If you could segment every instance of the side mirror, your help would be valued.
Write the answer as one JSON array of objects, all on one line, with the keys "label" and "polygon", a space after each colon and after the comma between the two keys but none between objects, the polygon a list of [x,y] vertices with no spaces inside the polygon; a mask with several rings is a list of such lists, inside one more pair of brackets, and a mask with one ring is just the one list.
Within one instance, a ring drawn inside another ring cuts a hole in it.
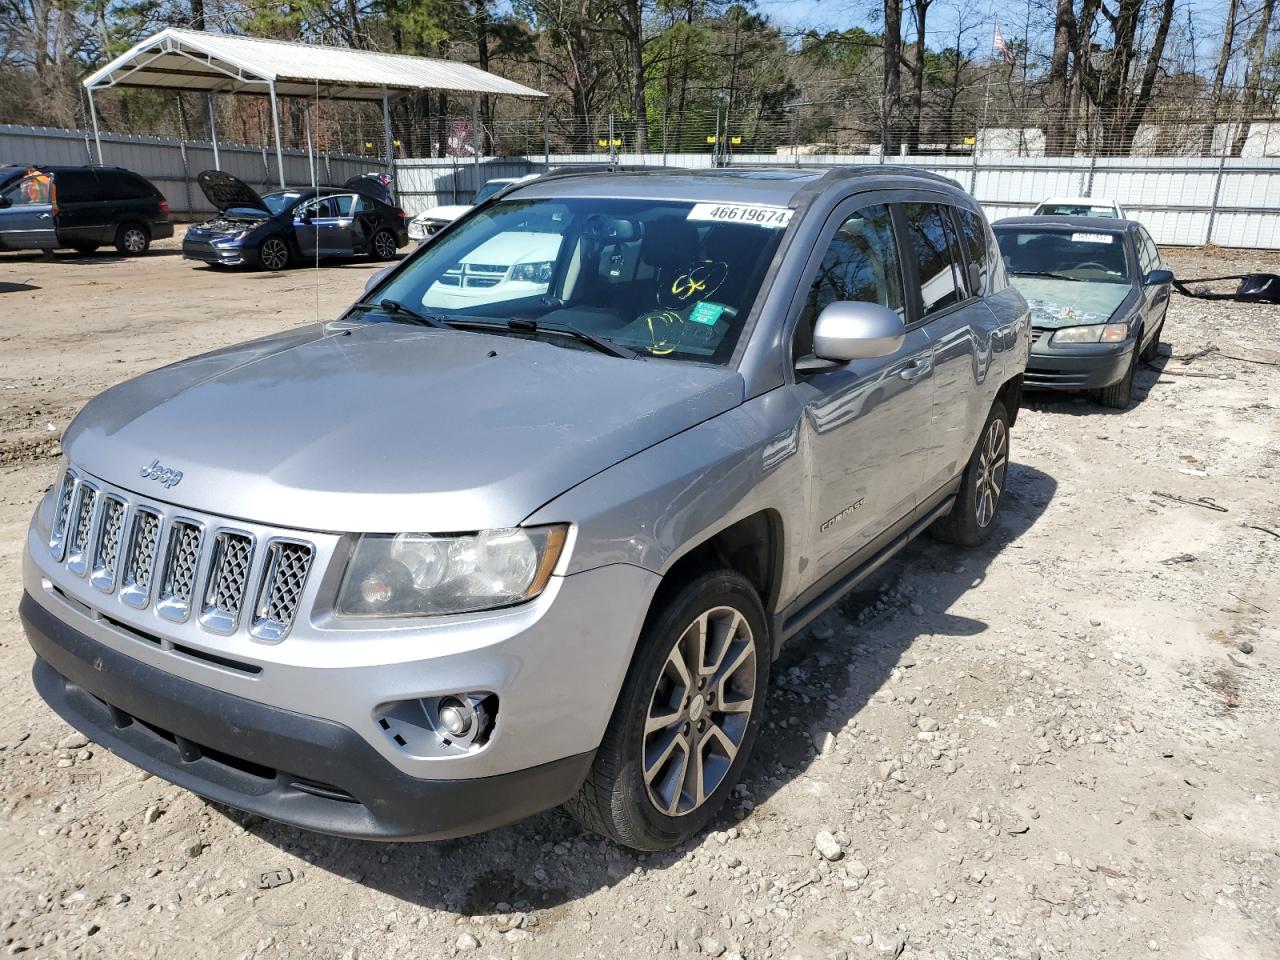
[{"label": "side mirror", "polygon": [[1155,269],[1150,272],[1144,280],[1144,285],[1158,285],[1171,283],[1174,278],[1173,272],[1167,269]]},{"label": "side mirror", "polygon": [[8,208],[12,206],[12,200],[7,197],[0,197],[0,209]]},{"label": "side mirror", "polygon": [[393,268],[389,266],[381,269],[370,275],[364,287],[364,294],[368,294],[373,289],[386,277]]},{"label": "side mirror", "polygon": [[903,319],[895,312],[879,304],[857,301],[839,301],[830,304],[823,309],[815,324],[813,339],[814,354],[821,360],[839,363],[890,356],[900,349],[905,337],[905,325]]},{"label": "side mirror", "polygon": [[977,264],[971,262],[968,266],[968,276],[970,292],[975,295],[981,295],[983,291],[983,281],[982,268]]}]

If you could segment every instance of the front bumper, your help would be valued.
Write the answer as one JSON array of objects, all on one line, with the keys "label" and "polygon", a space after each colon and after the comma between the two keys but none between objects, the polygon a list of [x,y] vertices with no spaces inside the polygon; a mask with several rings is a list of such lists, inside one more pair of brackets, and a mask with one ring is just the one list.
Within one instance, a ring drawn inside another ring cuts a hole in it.
[{"label": "front bumper", "polygon": [[227,265],[239,265],[246,262],[245,253],[241,244],[215,244],[207,240],[194,239],[189,236],[183,240],[182,251],[183,258],[208,263],[217,263]]},{"label": "front bumper", "polygon": [[460,836],[504,825],[564,802],[577,791],[593,759],[593,751],[498,776],[459,780],[420,780],[399,771],[354,731],[338,723],[266,705],[194,683],[110,649],[63,622],[26,593],[20,605],[20,616],[36,657],[32,677],[40,695],[65,720],[94,741],[141,768],[217,802],[298,827],[336,835],[385,840],[435,840]]},{"label": "front bumper", "polygon": [[1127,371],[1136,342],[1130,341],[1114,344],[1092,344],[1063,348],[1053,348],[1036,343],[1032,348],[1024,378],[1024,387],[1036,389],[1087,390],[1104,388],[1121,380]]}]

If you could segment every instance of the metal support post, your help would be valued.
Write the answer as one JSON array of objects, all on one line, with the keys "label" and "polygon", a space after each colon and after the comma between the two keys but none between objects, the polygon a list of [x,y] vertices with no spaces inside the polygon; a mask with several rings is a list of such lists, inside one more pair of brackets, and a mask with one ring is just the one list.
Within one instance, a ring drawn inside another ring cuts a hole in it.
[{"label": "metal support post", "polygon": [[283,156],[281,142],[280,127],[276,91],[274,81],[269,84],[269,93],[275,143],[275,150],[277,159],[279,184],[282,189],[286,187],[285,171],[283,165]]},{"label": "metal support post", "polygon": [[100,166],[103,162],[103,158],[98,121],[93,96],[93,88],[89,87],[87,90],[88,101],[97,156],[97,162]]},{"label": "metal support post", "polygon": [[214,169],[220,169],[219,145],[216,125],[216,121],[213,97],[213,93],[211,91],[207,96],[207,104],[210,136],[212,147]]}]

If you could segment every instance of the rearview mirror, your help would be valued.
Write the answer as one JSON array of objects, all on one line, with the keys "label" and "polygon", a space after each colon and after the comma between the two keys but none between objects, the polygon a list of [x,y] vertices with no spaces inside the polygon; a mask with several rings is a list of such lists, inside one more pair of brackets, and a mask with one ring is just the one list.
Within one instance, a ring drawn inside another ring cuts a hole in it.
[{"label": "rearview mirror", "polygon": [[815,323],[813,338],[813,352],[819,359],[839,363],[890,356],[900,349],[905,337],[905,322],[897,313],[879,304],[859,301],[836,301],[824,308]]},{"label": "rearview mirror", "polygon": [[1173,272],[1167,269],[1154,269],[1146,277],[1144,281],[1144,285],[1158,285],[1170,283],[1174,278]]},{"label": "rearview mirror", "polygon": [[381,269],[370,275],[364,287],[364,293],[366,295],[378,285],[379,285],[392,269],[390,266]]}]

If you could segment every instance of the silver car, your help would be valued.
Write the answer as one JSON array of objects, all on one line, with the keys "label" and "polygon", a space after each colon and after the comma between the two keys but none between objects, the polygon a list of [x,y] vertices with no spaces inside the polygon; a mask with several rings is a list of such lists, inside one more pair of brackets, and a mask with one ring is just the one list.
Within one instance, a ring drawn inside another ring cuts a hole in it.
[{"label": "silver car", "polygon": [[[1029,346],[1028,305],[1007,282],[992,234],[975,202],[951,181],[905,167],[834,169],[647,171],[553,175],[520,185],[449,226],[374,283],[340,319],[195,357],[113,387],[86,406],[65,434],[66,463],[29,526],[21,614],[35,654],[34,683],[47,703],[73,725],[126,760],[213,800],[307,829],[374,839],[435,839],[484,830],[562,803],[588,827],[635,849],[666,849],[699,831],[735,785],[761,727],[770,668],[780,646],[923,530],[964,545],[981,544],[997,523]],[[501,248],[515,260],[489,266],[475,251]]]}]

